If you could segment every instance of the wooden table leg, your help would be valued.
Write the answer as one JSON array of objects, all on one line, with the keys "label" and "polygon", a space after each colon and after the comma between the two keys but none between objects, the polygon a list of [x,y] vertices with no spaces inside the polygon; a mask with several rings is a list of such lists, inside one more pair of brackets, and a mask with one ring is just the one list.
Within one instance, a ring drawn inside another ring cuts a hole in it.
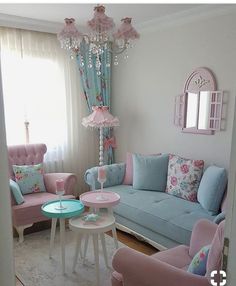
[{"label": "wooden table leg", "polygon": [[109,267],[108,265],[107,250],[106,251],[105,237],[104,233],[101,233],[100,235],[102,247],[103,249],[104,258],[106,267],[108,268]]},{"label": "wooden table leg", "polygon": [[52,251],[54,246],[54,242],[56,229],[57,218],[52,218],[51,225],[51,230],[50,245],[49,254],[49,258],[52,258]]},{"label": "wooden table leg", "polygon": [[119,249],[117,236],[115,224],[112,228],[112,233],[115,245],[116,249],[118,249],[118,247]]},{"label": "wooden table leg", "polygon": [[78,254],[80,250],[81,246],[82,234],[77,233],[76,242],[76,247],[74,259],[73,264],[73,272],[75,272],[75,268],[78,260]]},{"label": "wooden table leg", "polygon": [[83,257],[83,264],[85,264],[86,255],[88,246],[89,235],[87,234],[86,233],[85,238],[84,252]]},{"label": "wooden table leg", "polygon": [[65,220],[64,218],[60,218],[60,237],[61,249],[62,265],[62,273],[65,274]]},{"label": "wooden table leg", "polygon": [[99,260],[98,245],[98,234],[93,234],[93,238],[94,252],[95,260],[96,276],[96,285],[99,286],[100,275],[99,270]]}]

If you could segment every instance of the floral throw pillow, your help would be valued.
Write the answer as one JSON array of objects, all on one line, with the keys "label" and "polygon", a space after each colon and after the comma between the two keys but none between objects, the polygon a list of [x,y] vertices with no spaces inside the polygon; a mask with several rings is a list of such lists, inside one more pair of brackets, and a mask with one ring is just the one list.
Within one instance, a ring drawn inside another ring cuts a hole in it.
[{"label": "floral throw pillow", "polygon": [[193,258],[189,266],[187,271],[194,274],[204,276],[206,273],[206,268],[208,256],[210,248],[210,245],[206,246],[204,246]]},{"label": "floral throw pillow", "polygon": [[15,179],[21,190],[22,194],[36,193],[40,192],[44,192],[46,191],[43,178],[43,172],[44,174],[43,168],[43,164],[39,164],[35,165],[25,165],[23,166],[13,165],[13,170],[15,175]]},{"label": "floral throw pillow", "polygon": [[202,160],[193,160],[182,158],[176,155],[171,154],[169,157],[168,171],[167,182],[166,192],[172,195],[174,195],[193,202],[197,202],[197,193],[201,178],[203,173],[204,161]]}]

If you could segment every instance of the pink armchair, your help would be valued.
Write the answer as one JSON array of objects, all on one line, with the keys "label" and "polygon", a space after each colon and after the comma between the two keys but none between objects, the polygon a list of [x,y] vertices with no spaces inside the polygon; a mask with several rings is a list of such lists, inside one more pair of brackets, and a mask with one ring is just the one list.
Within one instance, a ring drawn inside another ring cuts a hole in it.
[{"label": "pink armchair", "polygon": [[[35,193],[24,195],[24,203],[19,205],[16,204],[12,197],[12,213],[13,225],[17,231],[19,235],[19,241],[23,243],[24,237],[24,229],[29,227],[33,225],[33,223],[48,220],[41,212],[41,205],[48,201],[56,199],[59,197],[55,194],[56,188],[56,180],[60,178],[64,179],[65,185],[65,197],[70,199],[75,198],[73,192],[75,185],[77,181],[77,177],[73,174],[67,173],[48,173],[44,175],[44,180],[46,192],[39,193]],[[46,152],[47,148],[45,144],[30,144],[26,145],[8,146],[9,168],[9,174],[10,178],[14,180],[14,175],[12,165],[32,165],[42,163]]]},{"label": "pink armchair", "polygon": [[[126,247],[118,249],[113,258],[112,264],[115,271],[112,274],[112,286],[181,286],[210,286],[210,275],[211,271],[220,269],[221,261],[221,254],[223,249],[224,231],[224,221],[219,224],[219,226],[207,220],[200,220],[194,226],[191,239],[190,246],[181,245],[155,254],[151,256],[148,256]],[[207,271],[206,276],[201,276],[190,273],[186,271],[194,255],[204,246],[211,244],[211,248],[209,253],[207,265]],[[215,281],[219,282],[219,277],[217,276]]]}]

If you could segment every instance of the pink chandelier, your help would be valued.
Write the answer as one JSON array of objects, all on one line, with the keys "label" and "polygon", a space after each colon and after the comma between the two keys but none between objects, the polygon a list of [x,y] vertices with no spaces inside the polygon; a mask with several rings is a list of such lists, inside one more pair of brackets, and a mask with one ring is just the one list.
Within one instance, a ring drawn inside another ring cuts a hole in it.
[{"label": "pink chandelier", "polygon": [[[101,75],[101,56],[105,51],[109,51],[108,55],[106,58],[106,67],[110,66],[110,54],[114,55],[114,65],[118,65],[118,55],[125,52],[125,58],[128,58],[128,49],[132,47],[132,40],[138,39],[139,35],[131,24],[132,18],[127,17],[122,19],[120,27],[115,31],[115,24],[112,18],[107,16],[105,13],[105,6],[101,5],[97,5],[94,9],[94,16],[91,20],[87,22],[90,32],[89,34],[84,34],[78,31],[75,25],[75,19],[71,18],[66,18],[64,27],[60,33],[58,33],[58,39],[60,42],[62,48],[70,51],[71,57],[75,54],[80,54],[80,65],[84,66],[85,62],[84,57],[84,52],[80,48],[81,41],[84,41],[88,50],[88,68],[93,68],[94,64],[98,75]],[[95,55],[96,59],[95,64],[93,63],[92,56]]]}]

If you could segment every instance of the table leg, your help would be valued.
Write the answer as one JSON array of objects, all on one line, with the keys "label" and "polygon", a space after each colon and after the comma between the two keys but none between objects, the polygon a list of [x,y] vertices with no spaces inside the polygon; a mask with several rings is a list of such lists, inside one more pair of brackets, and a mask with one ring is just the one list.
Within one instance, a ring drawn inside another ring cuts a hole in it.
[{"label": "table leg", "polygon": [[65,220],[64,218],[60,218],[60,238],[61,248],[62,264],[62,273],[65,274]]},{"label": "table leg", "polygon": [[104,258],[106,267],[108,268],[109,266],[108,265],[107,250],[106,251],[105,237],[104,233],[101,233],[100,236],[103,250]]},{"label": "table leg", "polygon": [[97,284],[96,285],[98,286],[99,284],[100,277],[98,276],[100,276],[99,269],[99,260],[98,245],[98,234],[93,234],[93,238],[94,252],[95,260],[96,276],[96,280]]},{"label": "table leg", "polygon": [[76,262],[77,264],[78,258],[78,254],[80,250],[81,246],[81,244],[82,234],[79,234],[78,232],[76,239],[76,247],[74,259],[73,264],[73,272],[75,272]]},{"label": "table leg", "polygon": [[87,233],[85,237],[84,253],[83,260],[83,264],[85,264],[86,255],[88,246],[89,235]]},{"label": "table leg", "polygon": [[115,245],[116,249],[118,249],[119,248],[118,243],[116,229],[115,224],[112,228],[112,233]]},{"label": "table leg", "polygon": [[51,225],[51,230],[50,245],[49,254],[49,258],[52,258],[52,251],[54,246],[54,242],[56,229],[57,218],[52,218]]}]

